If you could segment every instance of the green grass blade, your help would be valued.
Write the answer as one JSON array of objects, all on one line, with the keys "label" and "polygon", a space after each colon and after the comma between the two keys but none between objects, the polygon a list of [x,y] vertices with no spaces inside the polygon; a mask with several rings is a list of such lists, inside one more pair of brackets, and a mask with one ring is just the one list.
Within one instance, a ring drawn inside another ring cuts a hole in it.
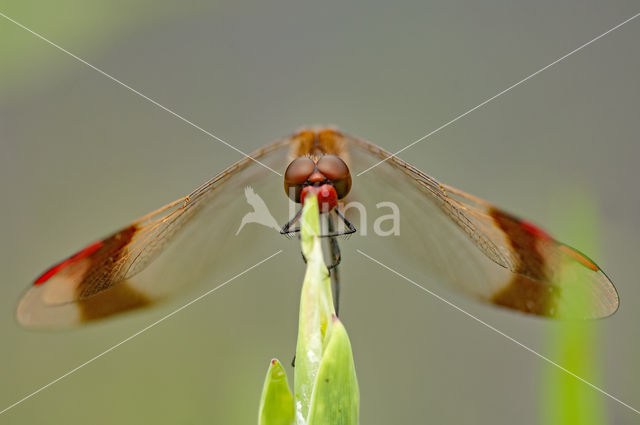
[{"label": "green grass blade", "polygon": [[[541,424],[550,425],[601,425],[607,423],[602,395],[575,378],[553,367],[548,367],[543,375]],[[550,357],[574,373],[597,385],[600,380],[598,350],[598,321],[572,321],[549,322]],[[567,236],[579,247],[592,255],[597,251],[596,231],[598,222],[595,203],[586,197],[582,196],[574,190],[563,190],[562,197],[564,204],[569,200],[576,210],[562,211],[554,215],[566,218],[557,224],[563,227]],[[576,280],[571,271],[571,265],[567,265],[561,277],[565,286],[565,298],[573,302],[567,308],[581,311],[589,300],[582,295],[581,289],[586,282]]]}]

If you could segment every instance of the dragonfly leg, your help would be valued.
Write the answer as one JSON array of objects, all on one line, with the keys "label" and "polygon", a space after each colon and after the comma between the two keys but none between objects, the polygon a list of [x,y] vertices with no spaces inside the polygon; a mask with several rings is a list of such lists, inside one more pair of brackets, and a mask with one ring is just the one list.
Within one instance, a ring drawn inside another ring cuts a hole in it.
[{"label": "dragonfly leg", "polygon": [[348,235],[356,232],[357,229],[355,227],[338,208],[335,208],[334,210],[337,216],[344,222],[347,227],[347,231],[342,233],[342,235]]},{"label": "dragonfly leg", "polygon": [[290,235],[290,234],[299,232],[299,229],[291,229],[292,226],[298,221],[301,216],[302,212],[302,208],[300,208],[293,218],[284,225],[280,231],[280,234],[286,235]]},{"label": "dragonfly leg", "polygon": [[[321,238],[333,238],[339,236],[347,236],[352,234],[356,232],[357,230],[354,225],[350,222],[338,208],[335,208],[331,211],[338,216],[346,226],[348,230],[340,231],[335,231],[335,228],[331,225],[328,233],[320,235]],[[331,219],[327,220],[332,223]],[[328,213],[327,216],[331,216]]]},{"label": "dragonfly leg", "polygon": [[[344,236],[349,235],[356,232],[357,230],[354,225],[350,222],[338,208],[334,208],[332,211],[342,220],[347,227],[347,231],[340,231],[336,232],[332,226],[328,233],[319,235],[320,238],[332,238],[338,236]],[[300,218],[302,213],[302,208],[298,210],[298,211],[294,217],[281,228],[280,233],[286,236],[289,236],[295,233],[299,233],[301,229],[297,228],[291,228]],[[327,214],[328,217],[331,214]]]}]

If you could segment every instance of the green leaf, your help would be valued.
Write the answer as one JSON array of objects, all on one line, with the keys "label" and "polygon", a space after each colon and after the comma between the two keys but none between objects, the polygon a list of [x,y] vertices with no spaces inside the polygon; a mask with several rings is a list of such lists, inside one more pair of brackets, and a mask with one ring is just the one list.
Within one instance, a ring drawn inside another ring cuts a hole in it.
[{"label": "green leaf", "polygon": [[359,392],[351,347],[346,330],[335,314],[329,272],[324,262],[320,234],[320,218],[316,196],[310,196],[305,199],[301,220],[301,242],[303,254],[307,260],[307,268],[303,284],[300,305],[299,324],[294,381],[295,405],[287,385],[285,373],[276,359],[272,361],[264,386],[259,415],[259,425],[282,424],[291,424],[293,420],[299,425],[354,425],[358,423],[359,405]]},{"label": "green leaf", "polygon": [[307,425],[314,425],[328,424],[337,425],[354,425],[358,424],[359,406],[359,392],[350,342],[346,330],[337,317],[333,316],[333,324],[317,375]]},{"label": "green leaf", "polygon": [[273,359],[270,363],[263,389],[260,406],[258,424],[261,425],[290,425],[294,423],[294,418],[295,414],[293,398],[289,387],[287,381],[286,373],[281,364],[277,359]]},{"label": "green leaf", "polygon": [[299,425],[342,424],[358,424],[359,393],[351,347],[345,328],[335,315],[329,273],[323,259],[323,253],[319,234],[320,230],[318,204],[315,196],[306,198],[301,220],[301,229],[302,249],[307,261],[307,270],[303,284],[300,307],[299,326],[294,385],[296,404],[296,420]]},{"label": "green leaf", "polygon": [[323,259],[321,243],[319,237],[319,213],[317,200],[316,196],[309,196],[305,200],[301,221],[301,231],[302,249],[307,261],[307,268],[303,284],[300,306],[298,338],[296,350],[296,363],[294,379],[294,387],[296,403],[296,415],[300,424],[308,415],[315,381],[324,350],[325,337],[332,324],[332,316],[335,312],[333,304],[329,274]]},{"label": "green leaf", "polygon": [[[314,261],[323,264],[322,252],[320,242],[318,237],[320,233],[320,224],[319,211],[317,197],[314,195],[310,195],[304,200],[306,201],[300,221],[301,231],[301,241],[302,251],[307,259],[307,263]],[[314,249],[319,249],[320,252],[313,252]]]}]

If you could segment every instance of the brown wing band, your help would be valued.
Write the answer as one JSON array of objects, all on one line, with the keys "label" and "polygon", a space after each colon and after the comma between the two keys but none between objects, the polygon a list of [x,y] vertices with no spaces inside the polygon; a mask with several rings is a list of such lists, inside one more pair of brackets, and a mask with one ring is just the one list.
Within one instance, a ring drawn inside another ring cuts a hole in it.
[{"label": "brown wing band", "polygon": [[509,283],[492,297],[491,301],[495,304],[528,313],[544,316],[552,316],[555,310],[554,299],[559,288],[542,282],[547,282],[547,275],[545,265],[545,259],[538,249],[537,242],[540,238],[550,238],[545,232],[532,225],[495,208],[490,208],[489,213],[499,227],[507,236],[509,242],[517,254],[518,262],[516,266],[516,272]]},{"label": "brown wing band", "polygon": [[108,317],[112,315],[127,311],[150,306],[152,303],[150,299],[134,288],[126,281],[122,281],[111,288],[86,299],[82,299],[77,303],[80,315],[81,322],[87,322]]}]

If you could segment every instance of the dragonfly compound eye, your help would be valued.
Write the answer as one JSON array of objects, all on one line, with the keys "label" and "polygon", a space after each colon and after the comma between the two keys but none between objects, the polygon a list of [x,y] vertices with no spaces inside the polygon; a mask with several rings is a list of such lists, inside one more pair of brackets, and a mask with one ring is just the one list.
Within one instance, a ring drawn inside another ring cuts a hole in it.
[{"label": "dragonfly compound eye", "polygon": [[316,167],[314,161],[307,157],[299,157],[292,161],[287,168],[284,175],[284,188],[285,192],[289,198],[298,203],[300,203],[300,195],[303,185],[314,171]]},{"label": "dragonfly compound eye", "polygon": [[343,198],[350,192],[352,182],[349,169],[346,163],[340,158],[334,155],[324,155],[318,160],[316,165],[319,172],[323,174],[332,184],[334,186],[339,200]]}]

